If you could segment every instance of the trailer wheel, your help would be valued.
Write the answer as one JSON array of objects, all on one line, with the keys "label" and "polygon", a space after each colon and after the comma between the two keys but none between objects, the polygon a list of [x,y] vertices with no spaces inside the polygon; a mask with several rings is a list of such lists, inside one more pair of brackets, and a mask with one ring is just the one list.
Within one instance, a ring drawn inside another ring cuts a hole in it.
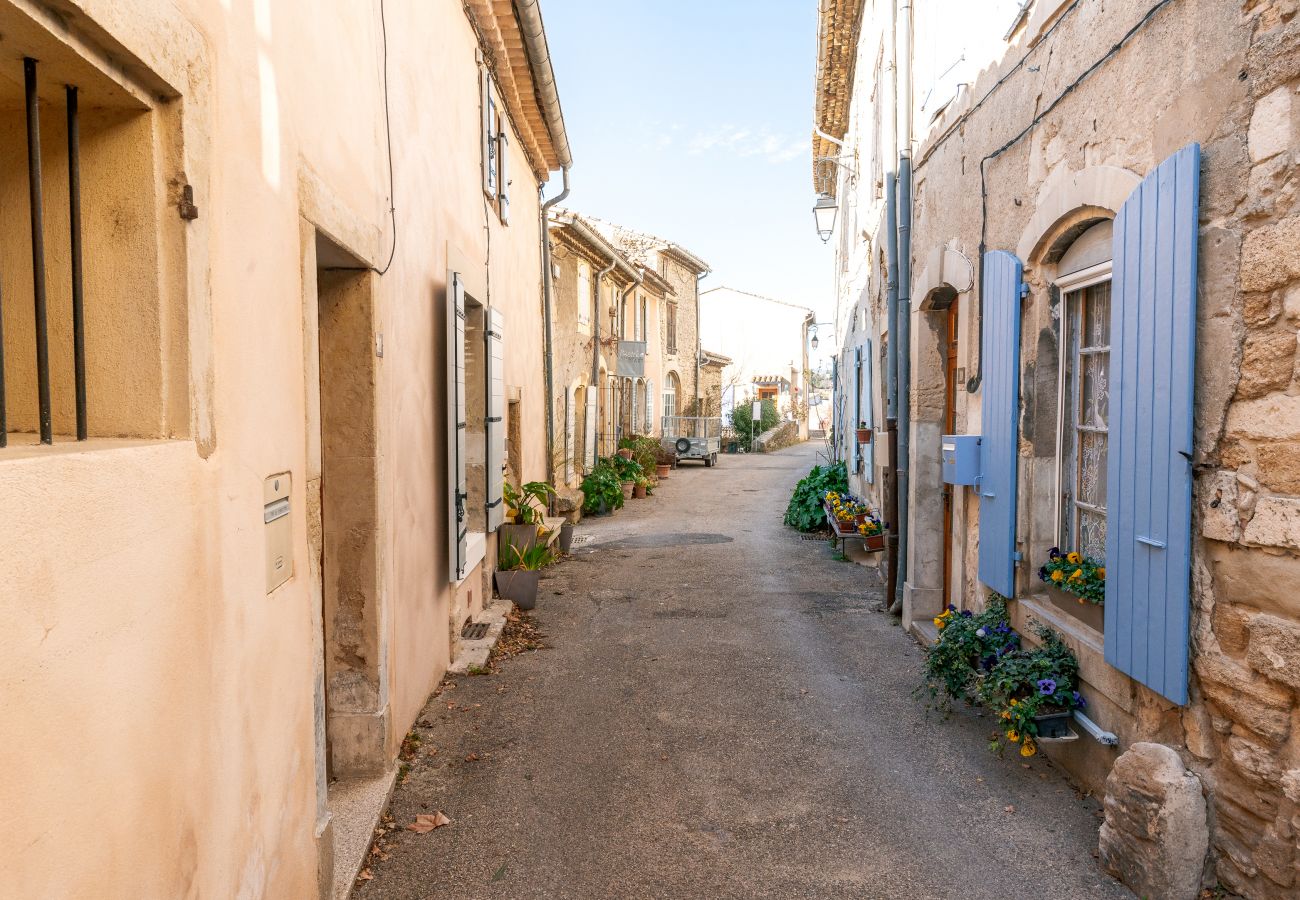
[{"label": "trailer wheel", "polygon": [[714,459],[712,455],[704,457],[704,463],[705,467],[712,467],[714,464]]}]

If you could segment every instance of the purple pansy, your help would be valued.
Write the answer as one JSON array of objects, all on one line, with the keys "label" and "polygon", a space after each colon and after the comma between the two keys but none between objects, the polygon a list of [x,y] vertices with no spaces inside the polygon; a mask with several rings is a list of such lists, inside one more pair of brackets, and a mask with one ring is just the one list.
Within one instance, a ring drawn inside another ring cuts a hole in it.
[{"label": "purple pansy", "polygon": [[1049,558],[1054,560],[1058,558],[1062,555],[1060,549],[1057,547],[1053,547],[1048,550],[1048,554]]},{"label": "purple pansy", "polygon": [[1086,700],[1078,691],[1074,691],[1072,694],[1073,701],[1076,706],[1081,709],[1085,708],[1087,704]]},{"label": "purple pansy", "polygon": [[1049,697],[1055,694],[1057,684],[1054,679],[1048,678],[1037,681],[1037,686],[1041,696]]}]

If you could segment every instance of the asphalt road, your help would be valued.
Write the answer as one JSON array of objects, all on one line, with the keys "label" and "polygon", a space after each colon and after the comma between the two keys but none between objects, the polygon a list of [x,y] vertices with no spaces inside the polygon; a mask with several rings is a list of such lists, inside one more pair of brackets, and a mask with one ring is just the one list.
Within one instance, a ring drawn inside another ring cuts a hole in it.
[{"label": "asphalt road", "polygon": [[[461,678],[428,703],[419,730],[422,742],[408,779],[394,794],[391,812],[396,828],[384,838],[359,898],[875,898],[1116,898],[1133,896],[1098,869],[1095,858],[1098,804],[1082,799],[1044,758],[997,757],[985,749],[993,721],[966,710],[945,721],[914,697],[922,652],[880,608],[882,588],[869,571],[837,559],[826,543],[802,541],[780,521],[791,487],[816,459],[813,444],[769,455],[724,457],[717,468],[682,467],[654,495],[608,518],[585,521],[578,532],[591,538],[546,576],[535,617],[550,647],[503,661],[497,674]],[[425,835],[403,830],[417,815],[443,811],[453,823]]]}]

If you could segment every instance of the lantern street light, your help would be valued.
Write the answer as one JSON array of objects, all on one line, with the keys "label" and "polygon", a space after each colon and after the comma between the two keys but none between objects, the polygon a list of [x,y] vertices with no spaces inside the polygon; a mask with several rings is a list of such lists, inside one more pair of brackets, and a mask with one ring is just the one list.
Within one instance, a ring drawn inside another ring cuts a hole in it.
[{"label": "lantern street light", "polygon": [[811,349],[816,350],[819,345],[819,341],[818,336],[814,333],[811,339]]},{"label": "lantern street light", "polygon": [[818,193],[813,211],[818,235],[824,242],[828,242],[834,230],[838,207],[834,198],[827,193]]}]

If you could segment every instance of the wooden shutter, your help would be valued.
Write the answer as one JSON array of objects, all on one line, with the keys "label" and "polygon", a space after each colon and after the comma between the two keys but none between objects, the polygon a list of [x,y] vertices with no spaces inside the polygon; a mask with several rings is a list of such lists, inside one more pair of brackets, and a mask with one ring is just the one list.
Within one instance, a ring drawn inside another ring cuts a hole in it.
[{"label": "wooden shutter", "polygon": [[449,271],[447,281],[446,318],[447,348],[447,436],[449,572],[450,581],[457,582],[465,577],[465,569],[468,520],[465,504],[467,498],[466,459],[465,362],[464,354],[465,306],[464,286],[458,274]]},{"label": "wooden shutter", "polygon": [[863,419],[862,410],[862,390],[863,384],[862,361],[862,348],[859,346],[854,349],[854,383],[853,426],[852,455],[854,472],[860,472],[862,468],[862,445],[857,441],[856,428]]},{"label": "wooden shutter", "polygon": [[1121,208],[1114,224],[1109,407],[1105,622],[1105,661],[1181,706],[1188,698],[1193,411],[1200,147],[1194,143],[1173,154],[1146,177]]},{"label": "wooden shutter", "polygon": [[[873,358],[872,353],[872,344],[869,339],[866,343],[863,358],[862,418],[865,422],[867,427],[874,428]],[[864,473],[866,482],[870,484],[874,484],[874,477],[876,436],[873,431],[873,441],[866,446],[864,453],[865,457]]]},{"label": "wooden shutter", "polygon": [[587,408],[586,433],[584,442],[586,466],[588,471],[595,465],[596,457],[598,403],[599,390],[594,384],[587,387]]},{"label": "wooden shutter", "polygon": [[645,395],[645,426],[646,434],[653,434],[655,429],[654,414],[654,383],[652,379],[646,380]]},{"label": "wooden shutter", "polygon": [[1020,331],[1022,284],[1022,264],[1013,254],[993,250],[984,256],[982,361],[983,367],[979,548],[978,579],[993,590],[1008,598],[1014,596],[1016,507],[1017,499]]},{"label": "wooden shutter", "polygon": [[495,102],[493,98],[493,80],[488,72],[484,70],[482,78],[482,125],[481,130],[483,165],[483,190],[490,197],[495,198],[497,191],[495,131]]},{"label": "wooden shutter", "polygon": [[509,196],[510,182],[508,163],[509,155],[509,142],[504,123],[500,130],[497,149],[498,167],[498,195],[500,220],[505,224],[509,224],[509,212],[510,200]]},{"label": "wooden shutter", "polygon": [[503,481],[505,476],[506,440],[503,335],[504,320],[503,313],[495,307],[489,307],[486,316],[485,353],[487,389],[487,404],[485,421],[486,457],[485,475],[486,481],[486,519],[488,532],[495,531],[504,520]]}]

